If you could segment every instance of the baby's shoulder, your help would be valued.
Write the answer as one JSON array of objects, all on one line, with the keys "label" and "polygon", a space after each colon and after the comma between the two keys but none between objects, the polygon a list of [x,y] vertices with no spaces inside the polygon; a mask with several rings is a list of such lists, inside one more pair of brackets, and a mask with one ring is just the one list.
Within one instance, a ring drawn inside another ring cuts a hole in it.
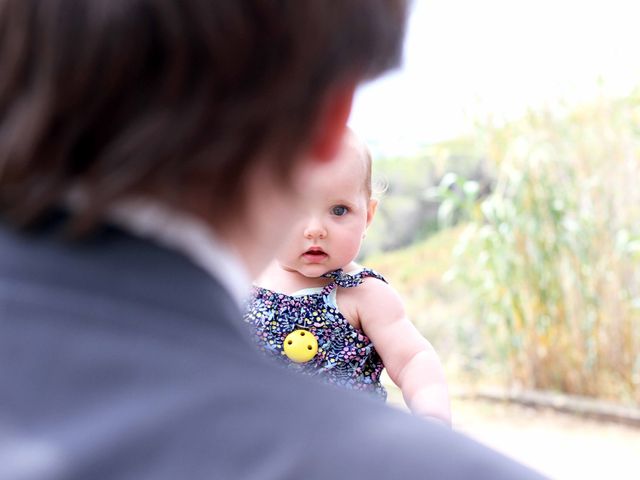
[{"label": "baby's shoulder", "polygon": [[395,289],[382,277],[374,276],[363,276],[361,285],[353,290],[364,296],[376,297],[377,295],[381,295],[381,300],[385,299],[389,296],[395,294]]},{"label": "baby's shoulder", "polygon": [[360,325],[366,331],[374,324],[385,323],[405,316],[405,311],[403,303],[399,295],[391,285],[380,279],[375,277],[368,277],[363,279],[361,284],[357,288],[342,289],[338,294],[338,304],[342,307],[351,312],[353,317],[357,318]]},{"label": "baby's shoulder", "polygon": [[360,284],[363,280],[370,279],[376,279],[386,283],[386,280],[381,273],[373,269],[354,262],[353,262],[342,269],[336,271],[335,273],[339,273],[338,277],[343,279],[343,281],[349,279],[355,284]]},{"label": "baby's shoulder", "polygon": [[361,283],[355,288],[347,289],[343,289],[345,294],[350,294],[353,298],[363,302],[370,302],[374,305],[391,301],[399,300],[399,296],[395,290],[380,273],[368,268],[363,267],[357,275],[361,277]]}]

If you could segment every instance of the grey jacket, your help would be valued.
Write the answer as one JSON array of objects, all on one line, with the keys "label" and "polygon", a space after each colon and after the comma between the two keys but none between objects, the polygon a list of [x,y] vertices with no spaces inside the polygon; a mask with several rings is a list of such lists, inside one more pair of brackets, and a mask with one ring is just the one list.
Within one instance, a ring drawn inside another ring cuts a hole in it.
[{"label": "grey jacket", "polygon": [[242,325],[237,307],[218,283],[184,257],[113,228],[104,228],[93,240],[80,243],[63,242],[46,230],[27,237],[0,224],[0,480],[71,479],[95,480],[302,479],[533,479],[542,477],[461,435],[395,410],[356,393],[339,391],[272,366],[256,353]]}]

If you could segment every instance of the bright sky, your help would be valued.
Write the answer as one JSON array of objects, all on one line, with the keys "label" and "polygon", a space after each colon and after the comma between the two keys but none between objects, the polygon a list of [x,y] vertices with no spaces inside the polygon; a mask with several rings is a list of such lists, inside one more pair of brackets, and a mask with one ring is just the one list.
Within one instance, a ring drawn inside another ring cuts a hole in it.
[{"label": "bright sky", "polygon": [[370,144],[375,156],[413,153],[423,145],[456,136],[468,129],[472,119],[489,113],[507,118],[518,115],[529,106],[538,106],[560,100],[580,101],[597,95],[599,79],[603,81],[605,92],[616,95],[628,93],[640,80],[640,0],[415,0],[405,47],[405,59],[403,68],[359,89],[349,124]]}]

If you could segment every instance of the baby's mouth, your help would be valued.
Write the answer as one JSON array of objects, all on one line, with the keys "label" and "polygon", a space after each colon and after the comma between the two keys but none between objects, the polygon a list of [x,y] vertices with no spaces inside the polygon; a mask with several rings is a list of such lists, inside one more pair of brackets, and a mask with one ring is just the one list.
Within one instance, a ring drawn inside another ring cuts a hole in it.
[{"label": "baby's mouth", "polygon": [[321,248],[316,248],[312,247],[303,253],[303,256],[306,260],[311,261],[318,261],[322,260],[328,256]]}]

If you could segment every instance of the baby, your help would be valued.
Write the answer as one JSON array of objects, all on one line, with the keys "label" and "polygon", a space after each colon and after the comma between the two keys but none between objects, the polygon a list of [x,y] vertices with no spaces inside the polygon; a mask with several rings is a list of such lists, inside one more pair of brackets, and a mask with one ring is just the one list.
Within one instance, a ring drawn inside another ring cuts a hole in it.
[{"label": "baby", "polygon": [[244,319],[254,327],[260,347],[270,356],[305,374],[320,376],[329,383],[352,389],[366,391],[386,400],[386,391],[380,382],[381,371],[386,368],[390,377],[402,391],[405,401],[414,414],[451,423],[448,391],[443,369],[436,353],[428,341],[423,338],[406,316],[402,302],[395,290],[377,273],[355,263],[366,231],[375,214],[377,202],[372,196],[371,175],[371,157],[367,149],[352,132],[348,132],[329,174],[318,179],[320,194],[294,228],[274,261],[258,279]]}]

